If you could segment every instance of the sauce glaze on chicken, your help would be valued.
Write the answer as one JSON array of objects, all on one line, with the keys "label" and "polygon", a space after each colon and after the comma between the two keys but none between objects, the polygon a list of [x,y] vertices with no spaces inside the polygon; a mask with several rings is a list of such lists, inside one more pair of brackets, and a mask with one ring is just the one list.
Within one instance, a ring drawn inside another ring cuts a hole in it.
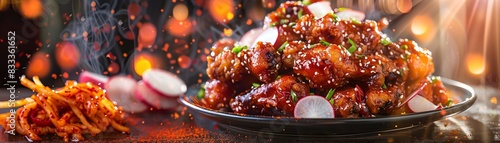
[{"label": "sauce glaze on chicken", "polygon": [[285,2],[275,11],[267,15],[268,26],[276,26],[280,33],[278,39],[274,44],[261,42],[252,47],[243,46],[230,39],[223,39],[216,42],[212,48],[212,53],[207,58],[208,65],[207,72],[210,80],[205,83],[205,97],[200,101],[202,105],[212,109],[230,111],[243,114],[279,116],[293,116],[293,110],[297,99],[293,99],[291,91],[299,99],[312,94],[324,96],[330,89],[335,89],[332,100],[336,116],[351,118],[381,115],[399,114],[411,111],[406,106],[396,107],[412,92],[426,84],[420,94],[433,103],[445,105],[449,99],[449,95],[439,78],[429,78],[434,71],[434,66],[430,51],[417,45],[414,41],[403,39],[392,42],[381,30],[387,27],[388,23],[386,19],[375,21],[340,20],[334,13],[328,14],[322,18],[316,19],[301,2]]}]

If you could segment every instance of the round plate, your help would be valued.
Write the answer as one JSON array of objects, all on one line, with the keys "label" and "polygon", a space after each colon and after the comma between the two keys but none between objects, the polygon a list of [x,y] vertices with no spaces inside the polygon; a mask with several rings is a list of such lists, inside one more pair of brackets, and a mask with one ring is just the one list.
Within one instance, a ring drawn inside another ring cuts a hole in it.
[{"label": "round plate", "polygon": [[290,117],[281,117],[250,115],[241,115],[230,112],[218,111],[206,108],[196,104],[195,99],[201,85],[196,85],[188,89],[186,95],[179,100],[192,111],[210,119],[216,121],[224,127],[236,130],[251,132],[268,133],[286,135],[348,135],[361,134],[384,131],[400,130],[427,124],[443,118],[455,115],[468,109],[476,101],[476,96],[473,89],[468,85],[452,80],[443,78],[442,80],[445,86],[452,92],[459,103],[437,110],[401,115],[385,116],[380,116],[368,118],[345,118],[323,119],[301,119]]}]

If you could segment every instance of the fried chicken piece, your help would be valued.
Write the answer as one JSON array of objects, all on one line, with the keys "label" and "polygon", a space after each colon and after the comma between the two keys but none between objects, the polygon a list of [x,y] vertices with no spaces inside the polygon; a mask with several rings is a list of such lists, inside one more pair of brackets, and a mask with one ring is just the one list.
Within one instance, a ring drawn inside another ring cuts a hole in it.
[{"label": "fried chicken piece", "polygon": [[278,74],[278,70],[280,69],[282,65],[280,55],[277,50],[277,48],[275,48],[269,43],[258,42],[255,47],[254,47],[242,52],[244,52],[243,60],[246,67],[250,73],[252,75],[257,78],[264,83],[268,83],[274,81]]},{"label": "fried chicken piece", "polygon": [[231,42],[218,41],[212,49],[212,53],[207,58],[207,67],[206,72],[210,79],[215,79],[223,81],[230,81],[234,83],[242,79],[246,75],[248,75],[248,71],[247,71],[243,62],[240,58],[243,54],[242,52],[236,53],[232,51],[233,46],[229,45],[234,42]]},{"label": "fried chicken piece", "polygon": [[297,81],[294,76],[286,75],[270,83],[263,84],[256,88],[251,89],[249,92],[241,94],[235,97],[233,101],[231,101],[230,105],[233,112],[246,114],[257,115],[284,116],[293,116],[295,104],[291,96],[292,91],[297,95],[298,99],[309,95],[309,87],[306,85]]},{"label": "fried chicken piece", "polygon": [[404,94],[405,93],[403,89],[404,89],[402,85],[393,85],[395,86],[390,86],[383,88],[370,88],[366,93],[366,104],[371,114],[382,114],[386,115],[392,112],[395,107],[399,104],[401,98]]},{"label": "fried chicken piece", "polygon": [[205,91],[205,96],[201,101],[202,105],[208,108],[217,110],[224,109],[229,109],[229,103],[232,98],[236,95],[234,87],[230,83],[221,81],[213,79],[206,82],[204,87]]}]

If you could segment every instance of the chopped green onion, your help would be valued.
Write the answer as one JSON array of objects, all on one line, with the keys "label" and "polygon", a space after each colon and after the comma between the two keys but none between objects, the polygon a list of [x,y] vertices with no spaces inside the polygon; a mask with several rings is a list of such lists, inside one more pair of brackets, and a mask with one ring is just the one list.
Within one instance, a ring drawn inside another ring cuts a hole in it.
[{"label": "chopped green onion", "polygon": [[403,58],[406,63],[407,61],[410,56],[409,54],[408,54],[403,57]]},{"label": "chopped green onion", "polygon": [[295,26],[296,24],[296,22],[290,22],[288,26],[291,27]]},{"label": "chopped green onion", "polygon": [[313,48],[319,44],[317,42],[316,44],[310,45],[309,48]]},{"label": "chopped green onion", "polygon": [[327,94],[326,97],[327,100],[330,100],[332,98],[334,93],[336,89],[330,89]]},{"label": "chopped green onion", "polygon": [[274,22],[269,25],[272,27],[274,27],[278,25],[278,22]]},{"label": "chopped green onion", "polygon": [[280,24],[285,24],[289,22],[289,19],[281,19],[280,22]]},{"label": "chopped green onion", "polygon": [[409,49],[408,48],[408,46],[406,45],[402,45],[401,48],[405,50]]},{"label": "chopped green onion", "polygon": [[349,49],[348,50],[351,54],[355,52],[357,48],[356,49],[357,46],[355,42],[349,38],[348,37],[348,41],[351,45]]},{"label": "chopped green onion", "polygon": [[453,103],[454,102],[450,99],[449,98],[446,104],[446,107],[448,107],[452,105]]},{"label": "chopped green onion", "polygon": [[399,74],[402,76],[400,77],[404,77],[404,69],[400,69],[399,72]]},{"label": "chopped green onion", "polygon": [[356,54],[356,56],[360,59],[366,58],[365,57],[365,55],[363,54],[360,55]]},{"label": "chopped green onion", "polygon": [[352,23],[357,24],[358,25],[362,23],[356,19],[355,19],[351,17],[350,20],[351,18]]},{"label": "chopped green onion", "polygon": [[237,54],[241,52],[242,50],[247,49],[247,48],[246,44],[245,46],[236,45],[238,46],[235,46],[232,50],[232,52]]},{"label": "chopped green onion", "polygon": [[295,103],[298,101],[298,98],[296,94],[292,89],[290,93],[292,101]]},{"label": "chopped green onion", "polygon": [[302,4],[307,6],[307,5],[311,4],[311,1],[309,0],[303,0],[302,3]]},{"label": "chopped green onion", "polygon": [[344,11],[350,8],[340,7],[338,9],[339,13],[340,12]]},{"label": "chopped green onion", "polygon": [[281,77],[281,75],[279,75],[275,78],[278,79],[282,78]]},{"label": "chopped green onion", "polygon": [[386,46],[392,43],[392,41],[387,37],[383,39],[382,38],[381,43],[382,45]]},{"label": "chopped green onion", "polygon": [[335,100],[334,99],[330,99],[329,101],[331,105],[334,105],[335,104]]},{"label": "chopped green onion", "polygon": [[325,46],[330,46],[330,43],[324,40],[320,40],[320,44],[321,44]]},{"label": "chopped green onion", "polygon": [[301,9],[298,11],[298,15],[297,13],[299,20],[303,15],[303,9]]},{"label": "chopped green onion", "polygon": [[439,79],[441,77],[436,76],[432,76],[431,79],[431,84],[432,84],[436,83]]},{"label": "chopped green onion", "polygon": [[255,88],[257,88],[261,85],[257,83],[256,83],[252,83],[252,86]]},{"label": "chopped green onion", "polygon": [[288,45],[288,41],[286,41],[279,47],[278,51],[280,52],[284,52],[283,51],[286,47]]},{"label": "chopped green onion", "polygon": [[387,89],[387,85],[384,83],[382,86],[383,89]]},{"label": "chopped green onion", "polygon": [[308,93],[311,95],[312,95],[316,94],[313,92]]},{"label": "chopped green onion", "polygon": [[201,84],[200,87],[200,89],[197,94],[197,98],[199,99],[203,99],[205,96],[205,84]]}]

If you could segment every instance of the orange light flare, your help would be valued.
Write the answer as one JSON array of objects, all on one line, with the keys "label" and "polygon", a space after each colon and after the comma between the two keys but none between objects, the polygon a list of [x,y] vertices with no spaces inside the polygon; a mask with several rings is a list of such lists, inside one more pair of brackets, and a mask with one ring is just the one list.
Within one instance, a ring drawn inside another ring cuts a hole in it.
[{"label": "orange light flare", "polygon": [[133,3],[129,4],[127,11],[128,9],[128,15],[131,20],[135,20],[140,14],[142,9],[140,5],[136,3]]},{"label": "orange light flare", "polygon": [[435,35],[435,27],[433,22],[431,18],[427,16],[423,15],[418,15],[413,18],[411,25],[411,30],[412,32],[418,39],[423,41],[426,42],[432,39]]},{"label": "orange light flare", "polygon": [[8,0],[0,0],[0,11],[6,10],[8,8],[9,4],[10,1]]},{"label": "orange light flare", "polygon": [[173,9],[173,17],[177,20],[182,21],[187,19],[189,14],[189,12],[187,6],[183,4],[177,4]]},{"label": "orange light flare", "polygon": [[262,0],[263,7],[270,9],[275,7],[276,5],[276,0]]},{"label": "orange light flare", "polygon": [[80,60],[80,52],[74,44],[70,42],[62,42],[56,45],[55,53],[55,57],[58,64],[62,69],[66,70],[70,70],[74,68],[79,64]]},{"label": "orange light flare", "polygon": [[209,0],[211,1],[207,2],[209,12],[211,15],[217,22],[222,23],[226,23],[230,21],[234,18],[235,5],[233,0]]},{"label": "orange light flare", "polygon": [[161,66],[158,59],[157,61],[157,58],[152,55],[151,55],[144,53],[139,53],[134,59],[134,65],[133,63],[135,73],[140,76],[142,76],[143,72],[149,69],[153,68],[157,68],[161,67]]},{"label": "orange light flare", "polygon": [[40,16],[42,14],[43,10],[43,6],[41,0],[22,0],[19,6],[21,14],[26,18],[36,18]]},{"label": "orange light flare", "polygon": [[45,77],[49,74],[51,67],[50,58],[49,60],[48,54],[47,54],[43,52],[37,52],[36,54],[32,56],[28,66],[27,69],[26,74],[28,77],[39,76],[40,78],[44,78]]},{"label": "orange light flare", "polygon": [[484,73],[486,69],[486,66],[485,59],[482,55],[475,53],[471,53],[466,56],[466,61],[469,72],[475,75],[480,75]]},{"label": "orange light flare", "polygon": [[164,30],[168,31],[171,35],[178,37],[183,37],[187,36],[192,33],[194,28],[192,28],[193,25],[190,18],[185,19],[187,20],[180,21],[174,18],[170,18],[167,22],[164,27]]},{"label": "orange light flare", "polygon": [[150,23],[143,23],[139,28],[139,36],[138,40],[139,44],[144,46],[145,47],[151,47],[154,43],[157,35],[157,31],[156,26]]}]

